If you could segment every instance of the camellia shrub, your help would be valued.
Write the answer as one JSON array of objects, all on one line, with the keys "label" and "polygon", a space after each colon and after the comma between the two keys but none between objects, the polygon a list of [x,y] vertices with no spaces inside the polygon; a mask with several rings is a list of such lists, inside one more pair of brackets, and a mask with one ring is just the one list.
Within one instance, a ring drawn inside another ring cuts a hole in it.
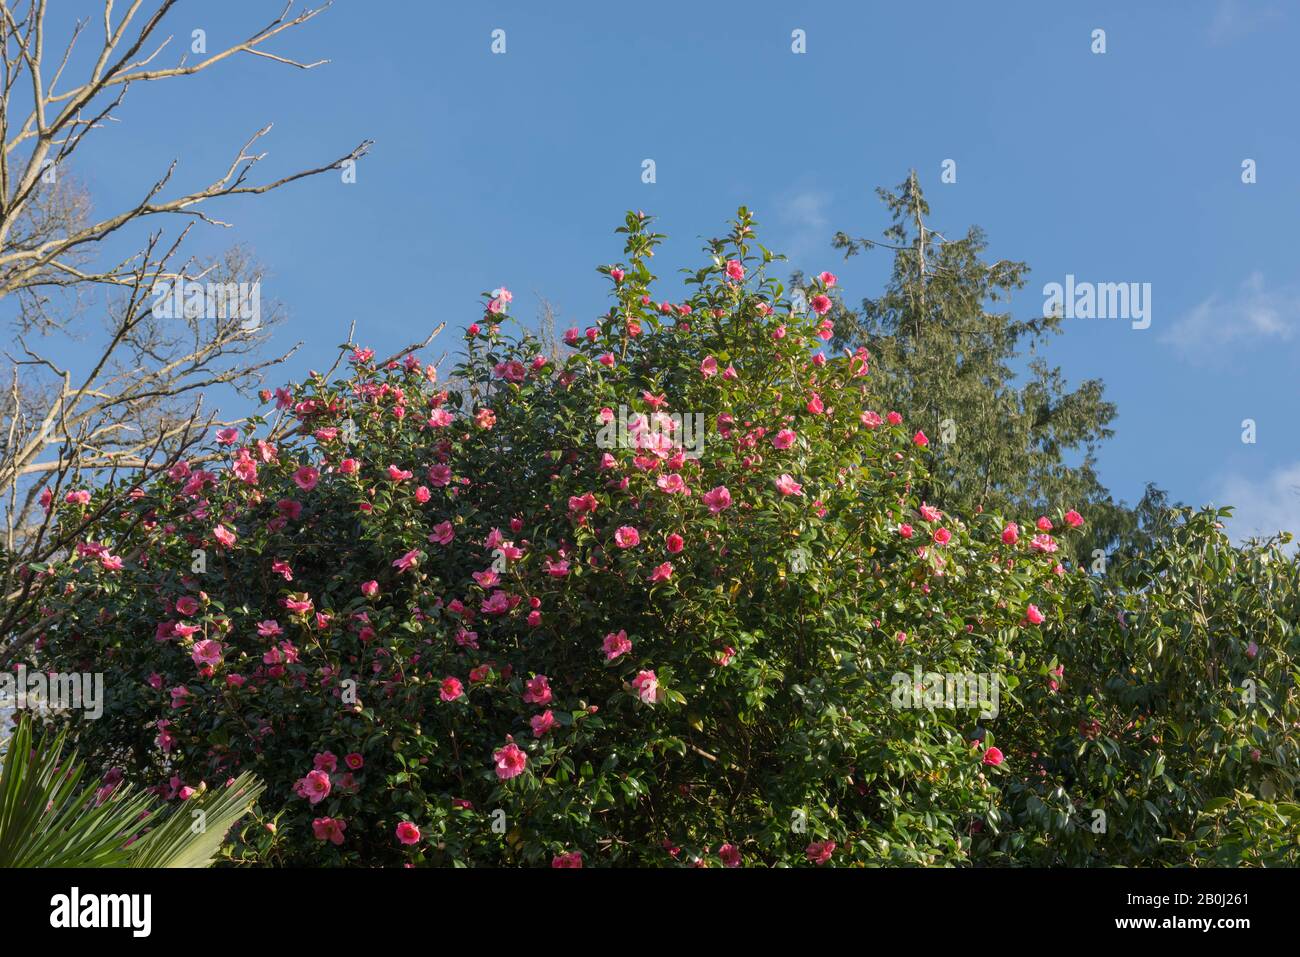
[{"label": "camellia shrub", "polygon": [[[1180,514],[1169,538],[1144,555],[1122,559],[1099,576],[1069,576],[1068,612],[1042,634],[1061,671],[1022,699],[1022,707],[1008,716],[1007,734],[1017,741],[1036,742],[1028,756],[1035,776],[1003,789],[1011,816],[1025,825],[1000,836],[994,855],[1024,863],[1119,864],[1276,863],[1288,837],[1295,839],[1300,809],[1295,803],[1300,777],[1300,640],[1300,565],[1283,550],[1290,537],[1233,547],[1222,530],[1227,509]],[[1215,835],[1260,813],[1256,841],[1233,860],[1214,850]]]},{"label": "camellia shrub", "polygon": [[[1199,731],[1181,722],[1206,715],[1169,676],[1201,667],[1166,643],[1163,661],[1134,631],[1182,612],[1152,585],[1116,585],[1058,562],[1059,540],[1085,521],[1065,503],[1050,516],[953,516],[912,493],[924,481],[927,437],[897,410],[876,407],[866,351],[828,355],[831,273],[788,294],[744,209],[678,301],[659,301],[648,263],[661,238],[640,213],[626,216],[624,262],[604,268],[614,303],[551,355],[509,318],[510,293],[495,289],[447,381],[410,354],[383,361],[356,347],[347,375],[320,375],[263,397],[274,409],[216,437],[216,458],[177,466],[166,479],[131,492],[131,505],[46,575],[59,575],[62,595],[30,664],[51,670],[105,672],[107,700],[100,720],[67,716],[82,754],[173,799],[246,770],[267,782],[257,813],[226,848],[232,861],[314,865],[771,866],[1073,862],[1125,855],[1118,825],[1142,829],[1140,847],[1154,856],[1195,821],[1205,791],[1230,796],[1251,777],[1238,743],[1280,716],[1209,718],[1223,734],[1215,771],[1194,771]],[[1295,648],[1293,624],[1272,624],[1265,640],[1270,682],[1281,681]],[[1164,708],[1162,753],[1122,725]],[[1165,775],[1188,797],[1150,799],[1160,821],[1144,824],[1141,791],[1162,786]],[[1237,655],[1208,678],[1224,697],[1250,664]],[[1087,811],[1120,795],[1109,837],[1093,832]],[[72,521],[89,503],[76,492],[50,506]],[[1280,727],[1268,760],[1295,769]],[[1080,739],[1081,720],[1101,728]]]}]

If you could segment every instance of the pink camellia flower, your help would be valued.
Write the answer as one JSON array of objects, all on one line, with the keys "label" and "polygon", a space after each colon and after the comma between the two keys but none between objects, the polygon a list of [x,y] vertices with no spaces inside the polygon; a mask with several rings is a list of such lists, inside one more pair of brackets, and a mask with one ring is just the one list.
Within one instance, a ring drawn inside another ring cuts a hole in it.
[{"label": "pink camellia flower", "polygon": [[1053,524],[1046,516],[1042,516],[1036,521],[1036,526],[1040,532],[1050,532],[1053,528]]},{"label": "pink camellia flower", "polygon": [[821,865],[828,862],[837,846],[836,842],[830,841],[811,842],[805,850],[805,855],[810,862]]},{"label": "pink camellia flower", "polygon": [[890,411],[885,418],[889,425],[900,425],[903,420],[901,414],[896,411]]},{"label": "pink camellia flower", "polygon": [[935,530],[933,537],[933,541],[939,545],[946,545],[951,539],[951,532],[945,528],[940,528]]},{"label": "pink camellia flower", "polygon": [[655,672],[650,670],[642,670],[632,679],[631,684],[639,699],[646,704],[653,705],[659,700],[660,692]]},{"label": "pink camellia flower", "polygon": [[771,440],[774,447],[779,450],[784,450],[789,448],[795,443],[797,436],[795,432],[789,429],[782,429],[775,434]]},{"label": "pink camellia flower", "polygon": [[510,780],[523,772],[527,763],[527,755],[509,739],[506,746],[494,752],[493,756],[496,774],[499,780]]},{"label": "pink camellia flower", "polygon": [[360,468],[360,464],[356,459],[350,458],[345,458],[339,464],[338,468],[341,473],[347,475],[355,474]]},{"label": "pink camellia flower", "polygon": [[345,756],[344,761],[347,767],[353,771],[360,770],[364,765],[364,758],[360,753],[352,752]]},{"label": "pink camellia flower", "polygon": [[579,869],[583,868],[583,859],[580,851],[575,851],[564,854],[554,856],[550,866],[555,869]]},{"label": "pink camellia flower", "polygon": [[108,571],[121,571],[124,566],[123,559],[106,551],[100,554],[99,559],[101,566]]},{"label": "pink camellia flower", "polygon": [[729,507],[732,503],[732,497],[726,486],[718,486],[710,491],[703,494],[701,498],[712,514],[717,514]]},{"label": "pink camellia flower", "polygon": [[506,381],[514,383],[524,382],[527,373],[524,365],[516,359],[496,364],[494,374]]},{"label": "pink camellia flower", "polygon": [[155,739],[155,743],[165,754],[170,752],[175,747],[176,741],[176,737],[167,729],[171,722],[165,719],[161,719],[156,723],[159,733]]},{"label": "pink camellia flower", "polygon": [[1065,523],[1071,527],[1079,527],[1083,525],[1084,521],[1081,515],[1076,510],[1069,510],[1063,517]]},{"label": "pink camellia flower", "polygon": [[912,440],[915,445],[919,447],[927,447],[930,441],[923,431],[918,430]]},{"label": "pink camellia flower", "polygon": [[1013,545],[1017,543],[1019,535],[1019,528],[1016,523],[1008,522],[1001,533],[1001,540],[1004,544]]},{"label": "pink camellia flower", "polygon": [[822,414],[825,410],[824,404],[819,394],[814,392],[807,403],[806,408],[809,413],[814,414]]},{"label": "pink camellia flower", "polygon": [[744,279],[745,273],[744,265],[736,260],[728,260],[725,265],[726,275],[731,279],[735,281],[740,281]]},{"label": "pink camellia flower", "polygon": [[676,533],[670,533],[666,538],[665,545],[668,552],[672,554],[680,553],[684,547],[684,540],[682,536]]},{"label": "pink camellia flower", "polygon": [[[256,462],[252,459],[247,457],[242,457],[233,464],[232,470],[238,479],[243,482],[250,485],[258,485],[258,472]],[[246,452],[242,454],[246,456]]]},{"label": "pink camellia flower", "polygon": [[325,772],[320,770],[313,770],[295,784],[295,791],[299,796],[307,798],[311,805],[315,805],[328,796],[331,790],[331,783],[329,775]]},{"label": "pink camellia flower", "polygon": [[1004,754],[996,747],[990,747],[985,751],[982,760],[982,764],[990,766],[998,766],[1002,764],[1004,760]]},{"label": "pink camellia flower", "polygon": [[316,486],[318,482],[320,473],[316,468],[309,466],[302,466],[294,472],[293,479],[300,489],[304,491],[312,491]]},{"label": "pink camellia flower", "polygon": [[540,738],[553,728],[556,723],[555,717],[552,711],[548,709],[541,714],[530,718],[530,725],[535,738]]},{"label": "pink camellia flower", "polygon": [[740,866],[741,862],[741,855],[738,847],[730,843],[725,843],[719,849],[718,854],[724,865],[728,868],[735,868]]},{"label": "pink camellia flower", "polygon": [[828,271],[824,271],[817,276],[821,282],[828,287],[834,287],[837,283],[837,277]]},{"label": "pink camellia flower", "polygon": [[404,845],[411,845],[417,843],[421,838],[421,832],[417,825],[408,821],[403,821],[398,823],[395,833],[399,842]]},{"label": "pink camellia flower", "polygon": [[633,547],[639,544],[640,540],[638,530],[631,526],[621,526],[616,531],[614,535],[615,544],[619,547],[625,549]]},{"label": "pink camellia flower", "polygon": [[187,616],[193,616],[198,609],[199,605],[197,600],[192,596],[183,596],[176,601],[176,611],[180,614]]},{"label": "pink camellia flower", "polygon": [[579,337],[579,331],[577,327],[571,327],[564,332],[564,342],[571,347],[576,345]]},{"label": "pink camellia flower", "polygon": [[665,581],[671,578],[674,568],[670,562],[664,562],[657,566],[652,573],[649,579],[651,583]]},{"label": "pink camellia flower", "polygon": [[775,480],[776,487],[783,496],[802,495],[802,485],[794,480],[789,474],[783,474]]},{"label": "pink camellia flower", "polygon": [[658,476],[656,483],[657,487],[668,494],[679,494],[684,492],[687,487],[685,481],[679,473],[673,472]]},{"label": "pink camellia flower", "polygon": [[612,368],[616,363],[616,358],[613,353],[607,352],[598,356],[598,361],[607,367]]},{"label": "pink camellia flower", "polygon": [[442,701],[449,702],[454,701],[460,698],[464,693],[462,684],[460,680],[450,676],[443,679],[440,688],[440,697]]},{"label": "pink camellia flower", "polygon": [[395,465],[390,464],[387,469],[387,473],[390,481],[397,482],[401,482],[409,479],[413,477],[413,473],[409,470],[404,470]]},{"label": "pink camellia flower", "polygon": [[1253,660],[1258,656],[1259,647],[1256,642],[1250,641],[1247,646],[1246,653],[1247,657]]},{"label": "pink camellia flower", "polygon": [[1051,536],[1046,534],[1041,534],[1034,536],[1030,543],[1030,547],[1034,550],[1043,553],[1053,553],[1058,550],[1058,546]]},{"label": "pink camellia flower", "polygon": [[546,675],[537,675],[525,683],[525,690],[522,696],[523,702],[535,704],[548,704],[552,699],[552,692]]},{"label": "pink camellia flower", "polygon": [[420,554],[418,550],[412,550],[392,562],[392,566],[398,569],[399,572],[405,572],[417,566]]},{"label": "pink camellia flower", "polygon": [[217,541],[223,546],[227,548],[233,547],[236,541],[236,536],[234,532],[222,525],[217,525],[213,530],[213,534]]},{"label": "pink camellia flower", "polygon": [[610,271],[611,278],[613,278],[616,283],[621,283],[625,276],[625,272],[622,268],[614,267]]},{"label": "pink camellia flower", "polygon": [[222,654],[223,648],[220,642],[212,639],[205,639],[195,642],[190,656],[197,666],[215,667],[222,662]]},{"label": "pink camellia flower", "polygon": [[319,840],[327,840],[336,845],[342,845],[344,838],[344,832],[346,828],[346,821],[326,817],[314,819],[312,825],[314,837]]},{"label": "pink camellia flower", "polygon": [[718,364],[716,358],[712,356],[708,356],[701,362],[700,371],[704,378],[708,378],[717,374],[718,368]]},{"label": "pink camellia flower", "polygon": [[1031,623],[1036,625],[1042,623],[1045,619],[1043,613],[1033,604],[1029,604],[1026,610],[1025,617]]},{"label": "pink camellia flower", "polygon": [[830,298],[824,294],[816,294],[809,300],[809,304],[814,312],[819,316],[824,315],[832,308],[832,302]]},{"label": "pink camellia flower", "polygon": [[909,539],[913,537],[914,531],[913,527],[907,523],[901,523],[898,528],[898,534],[905,539]]},{"label": "pink camellia flower", "polygon": [[373,580],[369,580],[361,585],[361,591],[364,596],[368,598],[372,598],[379,593],[379,586],[377,581]]},{"label": "pink camellia flower", "polygon": [[323,771],[327,773],[333,773],[337,770],[338,762],[337,756],[332,751],[325,751],[315,755],[313,759],[313,766],[314,770]]},{"label": "pink camellia flower", "polygon": [[616,659],[631,650],[632,644],[628,638],[625,629],[605,635],[602,646],[607,661]]},{"label": "pink camellia flower", "polygon": [[86,490],[76,490],[78,491],[69,492],[65,498],[65,503],[84,506],[90,502],[90,492]]},{"label": "pink camellia flower", "polygon": [[494,411],[489,408],[481,408],[475,415],[475,423],[482,429],[489,430],[495,425],[497,420]]},{"label": "pink camellia flower", "polygon": [[923,503],[918,510],[919,513],[924,520],[928,522],[934,522],[942,519],[942,512],[927,504]]},{"label": "pink camellia flower", "polygon": [[444,521],[434,527],[427,539],[432,543],[447,546],[455,537],[454,529],[450,521]]},{"label": "pink camellia flower", "polygon": [[217,431],[216,436],[218,444],[225,445],[232,445],[239,441],[239,431],[234,428],[225,428]]},{"label": "pink camellia flower", "polygon": [[861,423],[870,430],[877,428],[882,422],[881,417],[873,411],[868,410],[863,412],[860,417]]}]

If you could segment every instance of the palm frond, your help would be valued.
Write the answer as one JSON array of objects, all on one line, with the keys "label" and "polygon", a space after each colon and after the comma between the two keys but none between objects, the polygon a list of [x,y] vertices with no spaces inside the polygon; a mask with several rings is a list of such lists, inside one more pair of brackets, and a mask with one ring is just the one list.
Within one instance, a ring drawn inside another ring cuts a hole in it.
[{"label": "palm frond", "polygon": [[125,784],[102,799],[95,784],[82,785],[85,770],[72,753],[65,755],[66,733],[44,734],[34,743],[31,718],[23,714],[0,765],[0,868],[42,867],[201,867],[210,864],[230,826],[251,807],[265,787],[247,772],[223,789],[204,792],[174,809]]},{"label": "palm frond", "polygon": [[226,786],[205,792],[187,801],[132,846],[130,867],[196,868],[209,866],[231,826],[253,806],[264,790],[264,785],[250,772],[245,772]]}]

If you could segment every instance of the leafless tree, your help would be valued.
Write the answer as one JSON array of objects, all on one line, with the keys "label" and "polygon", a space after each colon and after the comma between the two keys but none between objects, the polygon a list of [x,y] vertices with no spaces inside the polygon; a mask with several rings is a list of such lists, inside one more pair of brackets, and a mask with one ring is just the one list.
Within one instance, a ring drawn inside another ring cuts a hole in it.
[{"label": "leafless tree", "polygon": [[[138,200],[114,212],[97,211],[75,177],[74,159],[87,134],[119,119],[116,114],[130,87],[192,76],[238,56],[256,56],[285,67],[309,70],[329,61],[302,62],[272,51],[277,38],[319,16],[330,4],[295,11],[291,0],[274,20],[231,47],[195,55],[189,37],[178,55],[164,25],[178,0],[155,0],[144,13],[144,0],[131,0],[123,11],[103,0],[102,40],[90,19],[76,23],[56,60],[47,55],[46,0],[0,1],[0,143],[0,306],[12,327],[0,391],[0,495],[5,521],[0,552],[0,645],[21,646],[31,635],[45,577],[29,567],[59,557],[121,502],[105,494],[82,519],[53,522],[40,500],[46,488],[57,498],[72,486],[127,490],[184,457],[217,422],[203,406],[204,394],[221,385],[246,391],[260,382],[263,370],[288,356],[262,358],[259,350],[279,315],[274,305],[249,318],[247,289],[260,298],[261,267],[239,247],[210,262],[183,255],[184,240],[195,223],[226,227],[214,210],[227,197],[264,194],[301,179],[344,168],[368,151],[369,141],[322,165],[260,182],[254,175],[269,124],[253,132],[215,179],[193,189],[174,186],[175,158]],[[123,259],[106,253],[104,239],[140,226],[138,251]],[[79,42],[92,44],[93,64],[79,78],[64,78]],[[197,302],[186,297],[197,285],[209,292]],[[94,318],[89,334],[76,327],[81,317]]]}]

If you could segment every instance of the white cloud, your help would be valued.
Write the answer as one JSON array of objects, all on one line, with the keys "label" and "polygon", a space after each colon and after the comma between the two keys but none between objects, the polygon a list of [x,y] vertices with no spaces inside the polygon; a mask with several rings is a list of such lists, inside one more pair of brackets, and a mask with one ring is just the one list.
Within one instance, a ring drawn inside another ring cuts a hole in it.
[{"label": "white cloud", "polygon": [[1280,13],[1274,8],[1261,8],[1246,9],[1240,0],[1221,0],[1207,31],[1210,42],[1216,45],[1226,44],[1256,31],[1281,17]]},{"label": "white cloud", "polygon": [[773,251],[783,253],[788,256],[792,266],[808,265],[805,261],[810,257],[817,256],[825,257],[831,254],[830,244],[833,232],[829,214],[831,203],[831,194],[815,190],[802,190],[792,193],[777,202],[776,208],[777,224],[782,230],[781,241],[773,246]]},{"label": "white cloud", "polygon": [[1268,537],[1280,531],[1288,531],[1300,536],[1300,461],[1258,477],[1237,474],[1231,475],[1222,481],[1215,501],[1218,506],[1233,506],[1233,515],[1226,525],[1233,540],[1239,543],[1250,537]]},{"label": "white cloud", "polygon": [[1227,299],[1213,294],[1175,321],[1159,340],[1170,344],[1185,358],[1203,358],[1230,344],[1252,345],[1268,340],[1291,340],[1300,322],[1300,293],[1293,289],[1269,290],[1261,273],[1255,272],[1242,283],[1234,296]]}]

